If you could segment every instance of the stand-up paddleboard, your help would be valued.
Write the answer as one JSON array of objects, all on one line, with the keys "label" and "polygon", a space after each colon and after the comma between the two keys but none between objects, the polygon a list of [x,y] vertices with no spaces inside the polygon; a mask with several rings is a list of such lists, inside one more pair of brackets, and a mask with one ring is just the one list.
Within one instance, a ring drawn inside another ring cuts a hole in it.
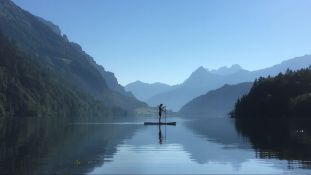
[{"label": "stand-up paddleboard", "polygon": [[161,123],[157,122],[144,122],[144,125],[176,125],[176,122],[159,122]]}]

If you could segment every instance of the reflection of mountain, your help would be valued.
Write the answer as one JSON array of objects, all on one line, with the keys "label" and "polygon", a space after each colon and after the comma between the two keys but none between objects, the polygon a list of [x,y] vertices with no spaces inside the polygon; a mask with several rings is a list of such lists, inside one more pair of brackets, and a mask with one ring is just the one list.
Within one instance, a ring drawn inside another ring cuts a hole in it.
[{"label": "reflection of mountain", "polygon": [[[253,157],[253,152],[246,150],[242,150],[238,148],[247,147],[244,141],[238,136],[230,119],[218,118],[214,120],[203,122],[198,121],[188,122],[184,122],[185,126],[182,121],[178,121],[177,127],[166,127],[167,133],[167,139],[164,139],[164,145],[181,145],[183,148],[189,155],[191,159],[200,164],[204,164],[213,162],[224,163],[228,163],[237,168],[238,169],[242,163]],[[158,127],[145,127],[144,132],[137,133],[134,137],[127,141],[127,143],[133,145],[142,149],[146,145],[155,144],[155,145],[159,144],[158,135]],[[165,126],[162,126],[162,132],[165,136]],[[221,130],[218,128],[224,128]]]},{"label": "reflection of mountain", "polygon": [[207,120],[196,120],[190,121],[186,123],[186,126],[193,131],[197,135],[201,136],[211,141],[222,144],[222,145],[231,146],[243,147],[247,145],[243,139],[239,136],[234,127],[234,120],[233,120],[229,118],[211,118]]},{"label": "reflection of mountain", "polygon": [[179,113],[190,116],[191,114],[191,118],[198,116],[207,117],[225,116],[234,109],[234,105],[237,100],[242,96],[248,93],[252,85],[252,83],[239,83],[241,84],[233,85],[226,85],[218,89],[210,91],[204,95],[198,97],[192,100],[182,107]]},{"label": "reflection of mountain", "polygon": [[[295,58],[284,61],[281,63],[267,68],[254,71],[250,71],[243,69],[238,65],[234,65],[228,68],[226,67],[222,67],[216,70],[209,71],[203,67],[200,67],[196,70],[181,84],[173,86],[169,89],[162,93],[158,93],[152,97],[145,101],[151,106],[155,106],[161,103],[165,103],[170,109],[177,111],[185,104],[194,98],[204,94],[213,89],[216,89],[226,84],[235,84],[245,82],[252,82],[256,78],[263,76],[265,77],[269,75],[274,76],[281,72],[285,72],[287,68],[294,70],[307,67],[311,64],[311,55],[307,55]],[[130,91],[137,91],[137,89],[133,89]],[[149,91],[146,87],[144,91]]]},{"label": "reflection of mountain", "polygon": [[243,141],[241,138],[240,139],[234,130],[230,121],[226,119],[222,120],[210,121],[210,124],[199,122],[191,122],[187,124],[187,127],[191,129],[193,132],[192,134],[188,129],[184,130],[187,132],[182,133],[183,137],[179,142],[181,142],[185,150],[191,155],[191,159],[201,164],[204,164],[213,162],[224,163],[229,163],[238,170],[243,162],[245,162],[253,156],[253,153],[247,150],[239,149],[239,148],[248,146]]},{"label": "reflection of mountain", "polygon": [[1,131],[0,142],[1,153],[0,160],[1,165],[0,170],[1,173],[30,174],[49,174],[53,173],[68,174],[81,174],[89,172],[96,166],[100,166],[117,152],[116,147],[125,139],[131,137],[138,127],[133,125],[128,125],[120,127],[109,125],[64,125],[65,121],[30,119],[19,119],[17,121],[2,119],[0,130]]},{"label": "reflection of mountain", "polygon": [[274,119],[270,120],[258,119],[238,119],[234,121],[237,132],[248,139],[256,151],[256,155],[260,158],[269,159],[277,158],[283,160],[289,160],[288,164],[289,168],[297,166],[304,168],[311,168],[311,129],[310,125],[311,121],[302,119],[298,120],[286,120]]}]

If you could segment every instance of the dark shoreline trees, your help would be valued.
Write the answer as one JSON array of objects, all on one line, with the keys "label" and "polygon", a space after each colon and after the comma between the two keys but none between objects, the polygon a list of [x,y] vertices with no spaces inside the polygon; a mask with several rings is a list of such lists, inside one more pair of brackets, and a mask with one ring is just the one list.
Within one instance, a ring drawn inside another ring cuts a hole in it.
[{"label": "dark shoreline trees", "polygon": [[310,67],[296,71],[286,70],[288,71],[284,74],[281,73],[274,77],[260,78],[255,81],[248,95],[244,96],[237,101],[235,105],[235,109],[230,113],[231,117],[238,118],[283,118],[281,117],[290,118],[311,118],[311,65]]}]

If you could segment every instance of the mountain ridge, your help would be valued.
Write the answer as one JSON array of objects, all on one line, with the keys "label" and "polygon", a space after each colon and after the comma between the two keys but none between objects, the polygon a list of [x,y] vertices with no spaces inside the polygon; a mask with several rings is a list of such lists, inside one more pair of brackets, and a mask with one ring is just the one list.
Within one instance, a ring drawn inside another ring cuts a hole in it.
[{"label": "mountain ridge", "polygon": [[167,91],[168,90],[173,88],[174,87],[163,83],[156,82],[154,83],[144,83],[140,81],[136,81],[131,83],[130,83],[125,86],[125,90],[129,92],[133,93],[136,98],[143,101],[148,99],[155,95],[156,94]]},{"label": "mountain ridge", "polygon": [[253,83],[249,82],[244,82],[246,83],[241,83],[234,85],[230,85],[226,84],[223,86],[217,89],[212,90],[203,95],[197,97],[192,100],[184,105],[179,111],[180,114],[185,115],[189,115],[199,117],[199,116],[210,117],[223,117],[233,110],[235,102],[242,96],[248,93]]},{"label": "mountain ridge", "polygon": [[[216,89],[226,84],[236,84],[244,82],[252,82],[257,78],[261,76],[276,75],[281,72],[285,72],[289,68],[295,70],[302,68],[307,67],[311,64],[311,55],[306,55],[302,56],[289,59],[285,60],[280,63],[266,68],[260,69],[254,71],[250,71],[243,68],[237,64],[230,67],[221,67],[215,70],[210,71],[202,66],[196,69],[183,83],[173,86],[174,88],[164,92],[155,95],[144,101],[151,106],[155,106],[161,103],[167,104],[168,108],[178,111],[182,106],[194,98],[204,94],[208,92],[209,90]],[[229,68],[233,68],[230,74],[214,74],[213,72],[217,71],[226,70],[231,69]]]},{"label": "mountain ridge", "polygon": [[117,106],[128,110],[132,110],[138,107],[147,105],[136,99],[124,90],[117,82],[117,80],[112,73],[99,68],[99,67],[92,57],[85,52],[79,44],[69,41],[66,35],[60,35],[60,33],[54,30],[57,25],[44,21],[36,16],[35,16],[15,5],[12,1],[5,0],[0,2],[0,31],[11,41],[13,41],[20,50],[30,55],[51,70],[57,72],[62,75],[62,78],[85,93],[89,94],[95,98],[104,102],[108,106]]},{"label": "mountain ridge", "polygon": [[232,74],[243,69],[239,64],[234,64],[230,66],[231,67],[224,66],[217,69],[214,69],[210,71],[211,73],[219,75],[227,75]]}]

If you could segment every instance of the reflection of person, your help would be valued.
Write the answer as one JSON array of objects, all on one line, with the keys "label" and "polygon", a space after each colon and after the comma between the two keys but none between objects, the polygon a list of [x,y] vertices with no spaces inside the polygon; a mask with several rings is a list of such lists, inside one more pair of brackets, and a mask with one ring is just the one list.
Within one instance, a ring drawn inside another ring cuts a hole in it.
[{"label": "reflection of person", "polygon": [[166,112],[165,108],[166,107],[162,105],[164,104],[160,104],[159,107],[159,124],[161,121],[162,112]]},{"label": "reflection of person", "polygon": [[163,138],[161,130],[161,125],[159,125],[159,143],[162,144],[163,142]]}]

